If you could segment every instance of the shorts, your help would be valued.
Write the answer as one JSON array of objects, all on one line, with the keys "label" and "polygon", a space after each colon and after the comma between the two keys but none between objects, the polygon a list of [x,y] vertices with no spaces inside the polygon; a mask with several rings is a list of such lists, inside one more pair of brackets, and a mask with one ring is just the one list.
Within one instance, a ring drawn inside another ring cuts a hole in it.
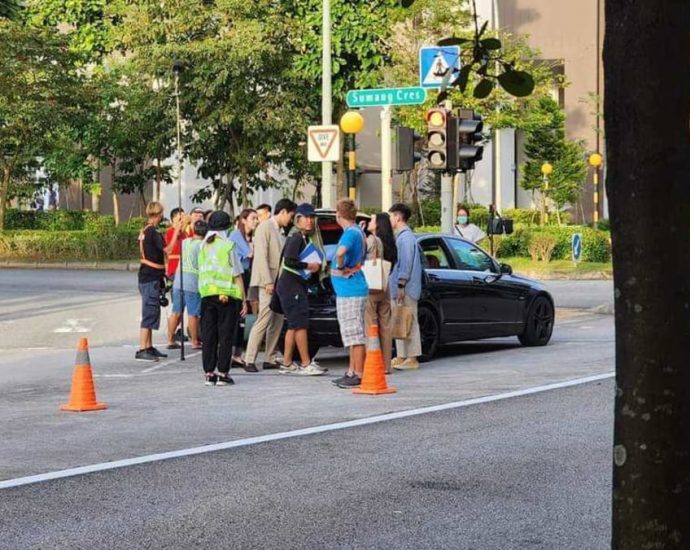
[{"label": "shorts", "polygon": [[161,281],[150,281],[152,282],[139,283],[139,291],[142,298],[142,317],[140,327],[146,329],[158,330],[160,325],[161,312],[160,301],[160,297]]},{"label": "shorts", "polygon": [[[199,293],[185,290],[184,293],[184,305],[186,308],[189,316],[201,316],[201,297]],[[183,313],[184,309],[181,302],[181,294],[179,289],[173,289],[173,295],[172,310],[174,314],[179,314]]]},{"label": "shorts", "polygon": [[340,328],[341,336],[344,348],[359,345],[366,345],[365,324],[365,309],[369,296],[361,297],[336,298],[337,317]]},{"label": "shorts", "polygon": [[309,325],[309,315],[308,298],[306,293],[278,293],[281,307],[287,323],[288,330],[294,330],[307,329]]}]

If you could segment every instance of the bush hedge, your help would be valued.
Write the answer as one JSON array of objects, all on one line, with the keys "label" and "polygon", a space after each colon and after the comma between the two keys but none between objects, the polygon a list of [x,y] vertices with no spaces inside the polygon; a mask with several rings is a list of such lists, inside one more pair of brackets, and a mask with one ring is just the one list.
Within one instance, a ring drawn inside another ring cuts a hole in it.
[{"label": "bush hedge", "polygon": [[[582,261],[595,262],[607,262],[611,260],[611,249],[609,233],[584,226],[557,226],[535,227],[518,226],[512,235],[495,235],[494,240],[494,248],[496,257],[530,257],[530,243],[534,237],[549,236],[555,238],[555,245],[550,257],[555,260],[571,258],[571,239],[573,234],[581,233],[583,238]],[[421,226],[414,229],[415,233],[440,233],[442,229],[438,226]],[[489,250],[489,243],[487,238],[479,244],[485,249]]]},{"label": "bush hedge", "polygon": [[536,227],[532,228],[518,227],[512,235],[496,237],[494,242],[497,256],[502,257],[518,256],[523,257],[530,257],[529,246],[533,236],[548,235],[555,237],[556,242],[551,259],[571,259],[571,239],[573,234],[582,233],[582,261],[595,262],[608,262],[611,258],[610,236],[607,232],[590,228],[585,226],[548,226],[542,228]]},{"label": "bush hedge", "polygon": [[101,227],[98,231],[57,231],[35,230],[9,231],[0,232],[0,260],[79,261],[131,260],[139,256],[139,250],[137,238],[140,230]]}]

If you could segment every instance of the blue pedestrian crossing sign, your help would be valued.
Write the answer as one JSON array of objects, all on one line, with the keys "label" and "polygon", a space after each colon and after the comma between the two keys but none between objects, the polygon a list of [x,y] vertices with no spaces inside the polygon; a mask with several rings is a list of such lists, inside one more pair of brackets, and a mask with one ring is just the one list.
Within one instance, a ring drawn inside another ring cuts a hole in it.
[{"label": "blue pedestrian crossing sign", "polygon": [[582,252],[582,234],[578,233],[574,233],[571,238],[571,244],[572,258],[574,262],[578,262],[581,260]]},{"label": "blue pedestrian crossing sign", "polygon": [[420,48],[419,53],[419,70],[420,86],[427,88],[441,88],[445,82],[447,84],[454,81],[460,68],[460,46],[429,46]]}]

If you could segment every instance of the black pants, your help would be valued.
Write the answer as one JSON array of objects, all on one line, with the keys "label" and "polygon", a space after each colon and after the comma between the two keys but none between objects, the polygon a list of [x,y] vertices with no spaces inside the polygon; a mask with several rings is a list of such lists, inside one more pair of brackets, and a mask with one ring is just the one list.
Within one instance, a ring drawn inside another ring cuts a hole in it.
[{"label": "black pants", "polygon": [[227,303],[222,303],[216,295],[202,298],[201,334],[202,344],[202,359],[204,372],[213,373],[217,367],[218,372],[225,374],[229,372],[231,360],[233,343],[235,339],[241,305],[241,301],[230,298]]}]

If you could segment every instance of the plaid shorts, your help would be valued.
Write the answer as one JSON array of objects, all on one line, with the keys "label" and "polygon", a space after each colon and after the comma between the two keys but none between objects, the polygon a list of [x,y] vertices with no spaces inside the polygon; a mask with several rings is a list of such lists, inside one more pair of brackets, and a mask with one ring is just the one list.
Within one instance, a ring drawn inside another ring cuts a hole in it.
[{"label": "plaid shorts", "polygon": [[343,346],[347,347],[366,344],[365,325],[364,315],[368,297],[362,297],[336,298],[337,315]]}]

